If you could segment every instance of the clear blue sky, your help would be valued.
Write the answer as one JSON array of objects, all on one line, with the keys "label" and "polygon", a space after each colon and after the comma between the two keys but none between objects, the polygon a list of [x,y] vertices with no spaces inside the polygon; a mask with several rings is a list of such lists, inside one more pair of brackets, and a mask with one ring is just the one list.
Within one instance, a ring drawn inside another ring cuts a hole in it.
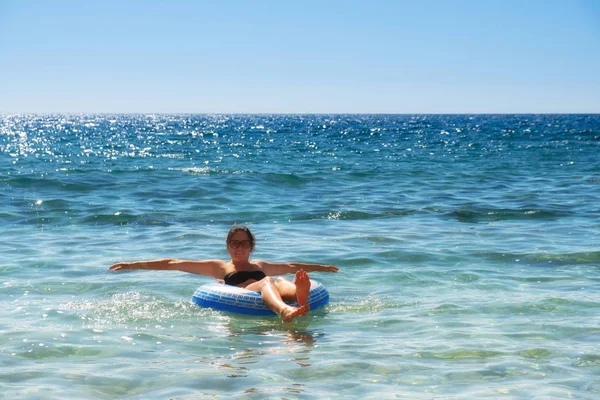
[{"label": "clear blue sky", "polygon": [[0,0],[0,113],[41,112],[294,113],[600,113],[600,0],[461,0],[436,1],[370,0],[322,1],[134,0],[72,1],[66,0]]}]

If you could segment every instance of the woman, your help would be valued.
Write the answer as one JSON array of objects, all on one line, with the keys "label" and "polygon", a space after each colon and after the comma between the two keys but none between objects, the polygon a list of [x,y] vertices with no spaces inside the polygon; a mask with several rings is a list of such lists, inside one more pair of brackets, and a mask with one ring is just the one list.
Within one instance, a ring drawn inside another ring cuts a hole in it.
[{"label": "woman", "polygon": [[[160,270],[176,270],[210,276],[219,279],[223,279],[227,284],[243,288],[260,293],[264,302],[269,308],[280,316],[283,322],[289,322],[297,317],[306,315],[310,308],[307,302],[310,289],[310,282],[307,272],[317,271],[332,272],[338,272],[339,268],[329,265],[297,263],[274,263],[261,260],[248,260],[255,245],[255,239],[249,228],[242,226],[236,226],[231,228],[227,236],[226,242],[231,261],[227,262],[222,260],[188,260],[164,259],[151,261],[123,262],[112,265],[109,269],[114,271],[139,269]],[[295,278],[293,282],[281,277],[275,280],[270,276],[279,275],[295,272]],[[289,306],[285,301],[298,301],[299,307]]]}]

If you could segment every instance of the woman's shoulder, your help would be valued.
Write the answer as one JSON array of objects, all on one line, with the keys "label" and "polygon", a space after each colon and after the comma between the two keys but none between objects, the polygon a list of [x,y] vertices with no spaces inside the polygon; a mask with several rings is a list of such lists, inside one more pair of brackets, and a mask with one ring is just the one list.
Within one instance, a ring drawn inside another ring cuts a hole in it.
[{"label": "woman's shoulder", "polygon": [[255,267],[262,270],[262,268],[269,262],[262,260],[258,259],[254,259],[249,261],[251,266]]}]

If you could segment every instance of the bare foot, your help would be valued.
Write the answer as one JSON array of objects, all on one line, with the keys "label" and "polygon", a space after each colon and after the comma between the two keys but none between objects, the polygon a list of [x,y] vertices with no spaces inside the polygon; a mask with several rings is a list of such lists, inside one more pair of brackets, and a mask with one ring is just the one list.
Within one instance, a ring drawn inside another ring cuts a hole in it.
[{"label": "bare foot", "polygon": [[280,316],[282,320],[282,322],[286,323],[291,322],[294,318],[306,315],[310,309],[310,305],[304,305],[298,308],[289,306],[280,312]]},{"label": "bare foot", "polygon": [[311,284],[308,275],[304,270],[300,269],[300,270],[296,272],[294,283],[296,287],[296,295],[297,301],[301,306],[306,304],[308,299]]}]

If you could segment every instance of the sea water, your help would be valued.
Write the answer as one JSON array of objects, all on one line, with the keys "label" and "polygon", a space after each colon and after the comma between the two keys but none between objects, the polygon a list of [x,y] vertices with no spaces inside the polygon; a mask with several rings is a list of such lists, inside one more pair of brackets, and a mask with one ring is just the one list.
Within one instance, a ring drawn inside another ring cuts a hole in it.
[{"label": "sea water", "polygon": [[[599,399],[600,388],[600,115],[1,115],[0,126],[0,391],[5,398],[176,399],[217,398],[498,399]],[[245,317],[197,307],[190,301],[195,288],[214,279],[180,272],[152,271],[111,272],[106,269],[115,262],[165,258],[226,259],[225,234],[233,224],[247,224],[257,237],[254,259],[332,264],[340,268],[339,273],[311,273],[330,291],[331,301],[325,309],[285,325],[275,317]]]}]

